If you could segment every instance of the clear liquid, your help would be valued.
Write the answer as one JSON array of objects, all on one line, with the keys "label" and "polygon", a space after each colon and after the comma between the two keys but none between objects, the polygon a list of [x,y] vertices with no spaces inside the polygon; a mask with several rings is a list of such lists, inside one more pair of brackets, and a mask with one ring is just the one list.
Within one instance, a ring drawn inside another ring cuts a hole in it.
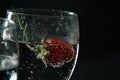
[{"label": "clear liquid", "polygon": [[20,44],[20,62],[19,75],[18,80],[69,80],[69,77],[70,79],[72,73],[75,66],[78,55],[77,56],[79,47],[78,43],[77,45],[73,45],[75,52],[75,54],[74,59],[73,59],[68,63],[64,64],[63,66],[57,67],[53,67],[49,65],[48,64],[46,68],[45,64],[42,61],[42,60],[36,58],[36,57],[35,53],[31,52],[25,45],[26,44]]},{"label": "clear liquid", "polygon": [[16,59],[16,55],[11,56],[1,55],[0,56],[0,80],[17,80],[18,70],[18,63]]}]

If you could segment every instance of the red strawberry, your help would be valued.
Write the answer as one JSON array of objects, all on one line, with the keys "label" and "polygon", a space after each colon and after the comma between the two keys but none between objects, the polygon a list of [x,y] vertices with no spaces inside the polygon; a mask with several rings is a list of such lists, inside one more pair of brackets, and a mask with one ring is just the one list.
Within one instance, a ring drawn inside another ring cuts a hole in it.
[{"label": "red strawberry", "polygon": [[72,45],[71,45],[64,41],[59,38],[46,38],[48,39],[44,40],[44,43],[47,44],[46,50],[48,51],[47,54],[44,55],[44,56],[46,63],[52,65],[50,66],[58,67],[66,63],[67,63],[72,60],[72,59],[74,55],[74,51]]},{"label": "red strawberry", "polygon": [[40,53],[36,56],[41,59],[42,59],[42,61],[46,64],[48,64],[54,67],[58,67],[64,65],[66,63],[67,63],[72,60],[74,55],[74,51],[72,45],[71,45],[68,43],[64,41],[59,38],[49,38],[45,39],[43,42],[42,40],[42,45],[37,45],[36,47],[38,53]]}]

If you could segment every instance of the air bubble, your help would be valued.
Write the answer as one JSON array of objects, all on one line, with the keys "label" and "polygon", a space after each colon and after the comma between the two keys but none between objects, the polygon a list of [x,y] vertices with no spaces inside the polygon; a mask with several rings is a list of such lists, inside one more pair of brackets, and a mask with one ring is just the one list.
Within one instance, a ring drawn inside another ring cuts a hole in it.
[{"label": "air bubble", "polygon": [[33,74],[33,71],[30,71],[31,74]]},{"label": "air bubble", "polygon": [[31,80],[31,77],[28,77],[28,80]]},{"label": "air bubble", "polygon": [[27,63],[28,63],[28,61],[24,61]]},{"label": "air bubble", "polygon": [[36,66],[32,66],[35,68],[36,68]]},{"label": "air bubble", "polygon": [[20,67],[20,71],[21,70],[24,68]]},{"label": "air bubble", "polygon": [[29,65],[27,68],[30,69]]}]

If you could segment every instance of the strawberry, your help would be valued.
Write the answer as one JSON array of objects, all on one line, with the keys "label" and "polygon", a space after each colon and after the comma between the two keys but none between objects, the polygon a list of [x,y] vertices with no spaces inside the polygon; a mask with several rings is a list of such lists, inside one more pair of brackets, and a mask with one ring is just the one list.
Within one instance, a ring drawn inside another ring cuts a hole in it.
[{"label": "strawberry", "polygon": [[64,65],[66,63],[67,63],[72,60],[74,55],[74,51],[72,45],[71,45],[68,43],[59,38],[53,37],[55,38],[48,38],[43,41],[43,44],[45,45],[40,45],[38,48],[40,52],[41,53],[37,56],[42,59],[44,63],[48,64],[54,67],[58,67]]}]

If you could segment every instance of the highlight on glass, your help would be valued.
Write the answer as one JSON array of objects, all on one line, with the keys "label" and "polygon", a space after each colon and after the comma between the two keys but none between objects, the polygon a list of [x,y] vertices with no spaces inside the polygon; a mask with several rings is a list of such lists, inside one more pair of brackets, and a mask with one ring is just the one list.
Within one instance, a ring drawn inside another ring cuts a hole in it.
[{"label": "highlight on glass", "polygon": [[19,46],[16,39],[17,39],[17,38],[14,40],[12,40],[12,39],[13,34],[12,36],[13,32],[15,36],[16,33],[14,32],[16,31],[15,28],[16,26],[14,22],[10,20],[7,20],[3,18],[0,18],[0,80],[18,80],[18,74],[19,58]]}]

